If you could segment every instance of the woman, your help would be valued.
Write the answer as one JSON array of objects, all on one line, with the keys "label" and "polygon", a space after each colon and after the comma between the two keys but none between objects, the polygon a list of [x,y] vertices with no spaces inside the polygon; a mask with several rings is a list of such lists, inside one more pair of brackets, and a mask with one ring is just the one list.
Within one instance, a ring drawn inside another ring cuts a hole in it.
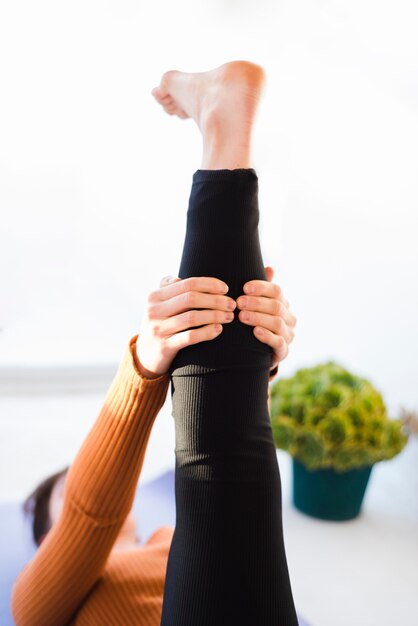
[{"label": "woman", "polygon": [[[51,523],[34,558],[17,578],[12,595],[12,611],[16,624],[165,624],[194,625],[297,624],[282,539],[280,478],[267,410],[268,382],[271,370],[286,356],[296,322],[277,286],[271,283],[272,271],[264,272],[258,241],[257,177],[250,164],[251,131],[264,80],[263,69],[249,62],[232,62],[203,74],[166,73],[153,94],[169,114],[194,118],[203,136],[203,167],[194,174],[187,229],[179,280],[166,281],[149,298],[148,312],[137,337],[132,339],[107,396],[102,410],[64,479],[61,505],[57,483],[48,509]],[[176,432],[176,528],[162,527],[142,546],[136,546],[131,525],[126,526],[152,425],[164,401],[170,379]]]}]

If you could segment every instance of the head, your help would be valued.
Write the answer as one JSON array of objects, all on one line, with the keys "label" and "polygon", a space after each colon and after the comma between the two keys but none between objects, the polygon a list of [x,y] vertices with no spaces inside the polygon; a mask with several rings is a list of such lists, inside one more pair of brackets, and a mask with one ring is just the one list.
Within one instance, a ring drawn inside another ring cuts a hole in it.
[{"label": "head", "polygon": [[35,543],[39,546],[58,518],[62,508],[65,480],[69,467],[67,467],[43,480],[26,499],[23,504],[24,513],[32,518],[32,532]]},{"label": "head", "polygon": [[[60,514],[63,505],[65,480],[70,467],[65,467],[64,469],[50,476],[40,483],[26,499],[23,504],[23,509],[26,515],[32,517],[32,532],[35,543],[39,547],[46,536],[57,520]],[[136,520],[132,509],[125,520],[123,525],[120,530],[115,546],[121,548],[131,546],[139,541],[136,530]]]}]

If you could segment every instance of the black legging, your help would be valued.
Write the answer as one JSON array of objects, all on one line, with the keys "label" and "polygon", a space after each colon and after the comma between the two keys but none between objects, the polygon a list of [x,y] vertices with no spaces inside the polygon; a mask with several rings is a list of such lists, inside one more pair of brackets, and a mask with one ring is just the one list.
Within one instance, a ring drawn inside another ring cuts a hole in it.
[{"label": "black legging", "polygon": [[[254,337],[251,327],[240,322],[236,312],[234,321],[226,325],[218,338],[180,350],[171,367],[171,386],[176,442],[175,494],[176,498],[176,524],[167,566],[161,626],[297,626],[282,533],[281,482],[267,405],[269,374],[272,350]],[[258,230],[258,178],[254,169],[198,170],[194,175],[187,216],[187,228],[179,277],[214,276],[228,283],[230,297],[237,299],[246,280],[266,278],[260,248]]]}]

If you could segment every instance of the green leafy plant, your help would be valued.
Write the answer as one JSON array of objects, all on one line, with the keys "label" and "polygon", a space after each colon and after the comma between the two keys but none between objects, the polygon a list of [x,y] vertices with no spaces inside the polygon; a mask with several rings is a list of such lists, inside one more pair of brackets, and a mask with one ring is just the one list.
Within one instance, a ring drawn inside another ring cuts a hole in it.
[{"label": "green leafy plant", "polygon": [[333,361],[308,368],[299,369],[292,377],[277,380],[272,386],[270,395],[272,428],[276,446],[285,450],[311,470],[330,467],[340,471],[369,465],[392,458],[404,448],[408,439],[407,435],[403,432],[401,420],[390,419],[381,395],[368,380],[355,376]]}]

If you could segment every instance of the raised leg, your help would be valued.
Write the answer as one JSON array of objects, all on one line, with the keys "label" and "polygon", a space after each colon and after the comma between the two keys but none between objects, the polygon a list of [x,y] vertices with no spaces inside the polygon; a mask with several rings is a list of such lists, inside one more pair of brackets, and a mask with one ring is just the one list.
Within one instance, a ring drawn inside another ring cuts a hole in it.
[{"label": "raised leg", "polygon": [[[191,346],[179,352],[171,367],[172,395],[176,437],[176,527],[168,560],[161,625],[168,626],[297,626],[283,540],[281,509],[281,482],[267,405],[268,376],[271,363],[271,349],[257,340],[249,328],[236,317],[215,340]],[[217,276],[230,286],[228,295],[237,299],[245,282],[255,278],[265,278],[258,234],[258,178],[251,164],[251,131],[264,79],[263,70],[254,64],[235,62],[201,74],[167,73],[154,94],[169,112],[195,119],[203,136],[202,168],[194,173],[187,217],[186,235],[179,274],[182,278],[199,275]]]}]

